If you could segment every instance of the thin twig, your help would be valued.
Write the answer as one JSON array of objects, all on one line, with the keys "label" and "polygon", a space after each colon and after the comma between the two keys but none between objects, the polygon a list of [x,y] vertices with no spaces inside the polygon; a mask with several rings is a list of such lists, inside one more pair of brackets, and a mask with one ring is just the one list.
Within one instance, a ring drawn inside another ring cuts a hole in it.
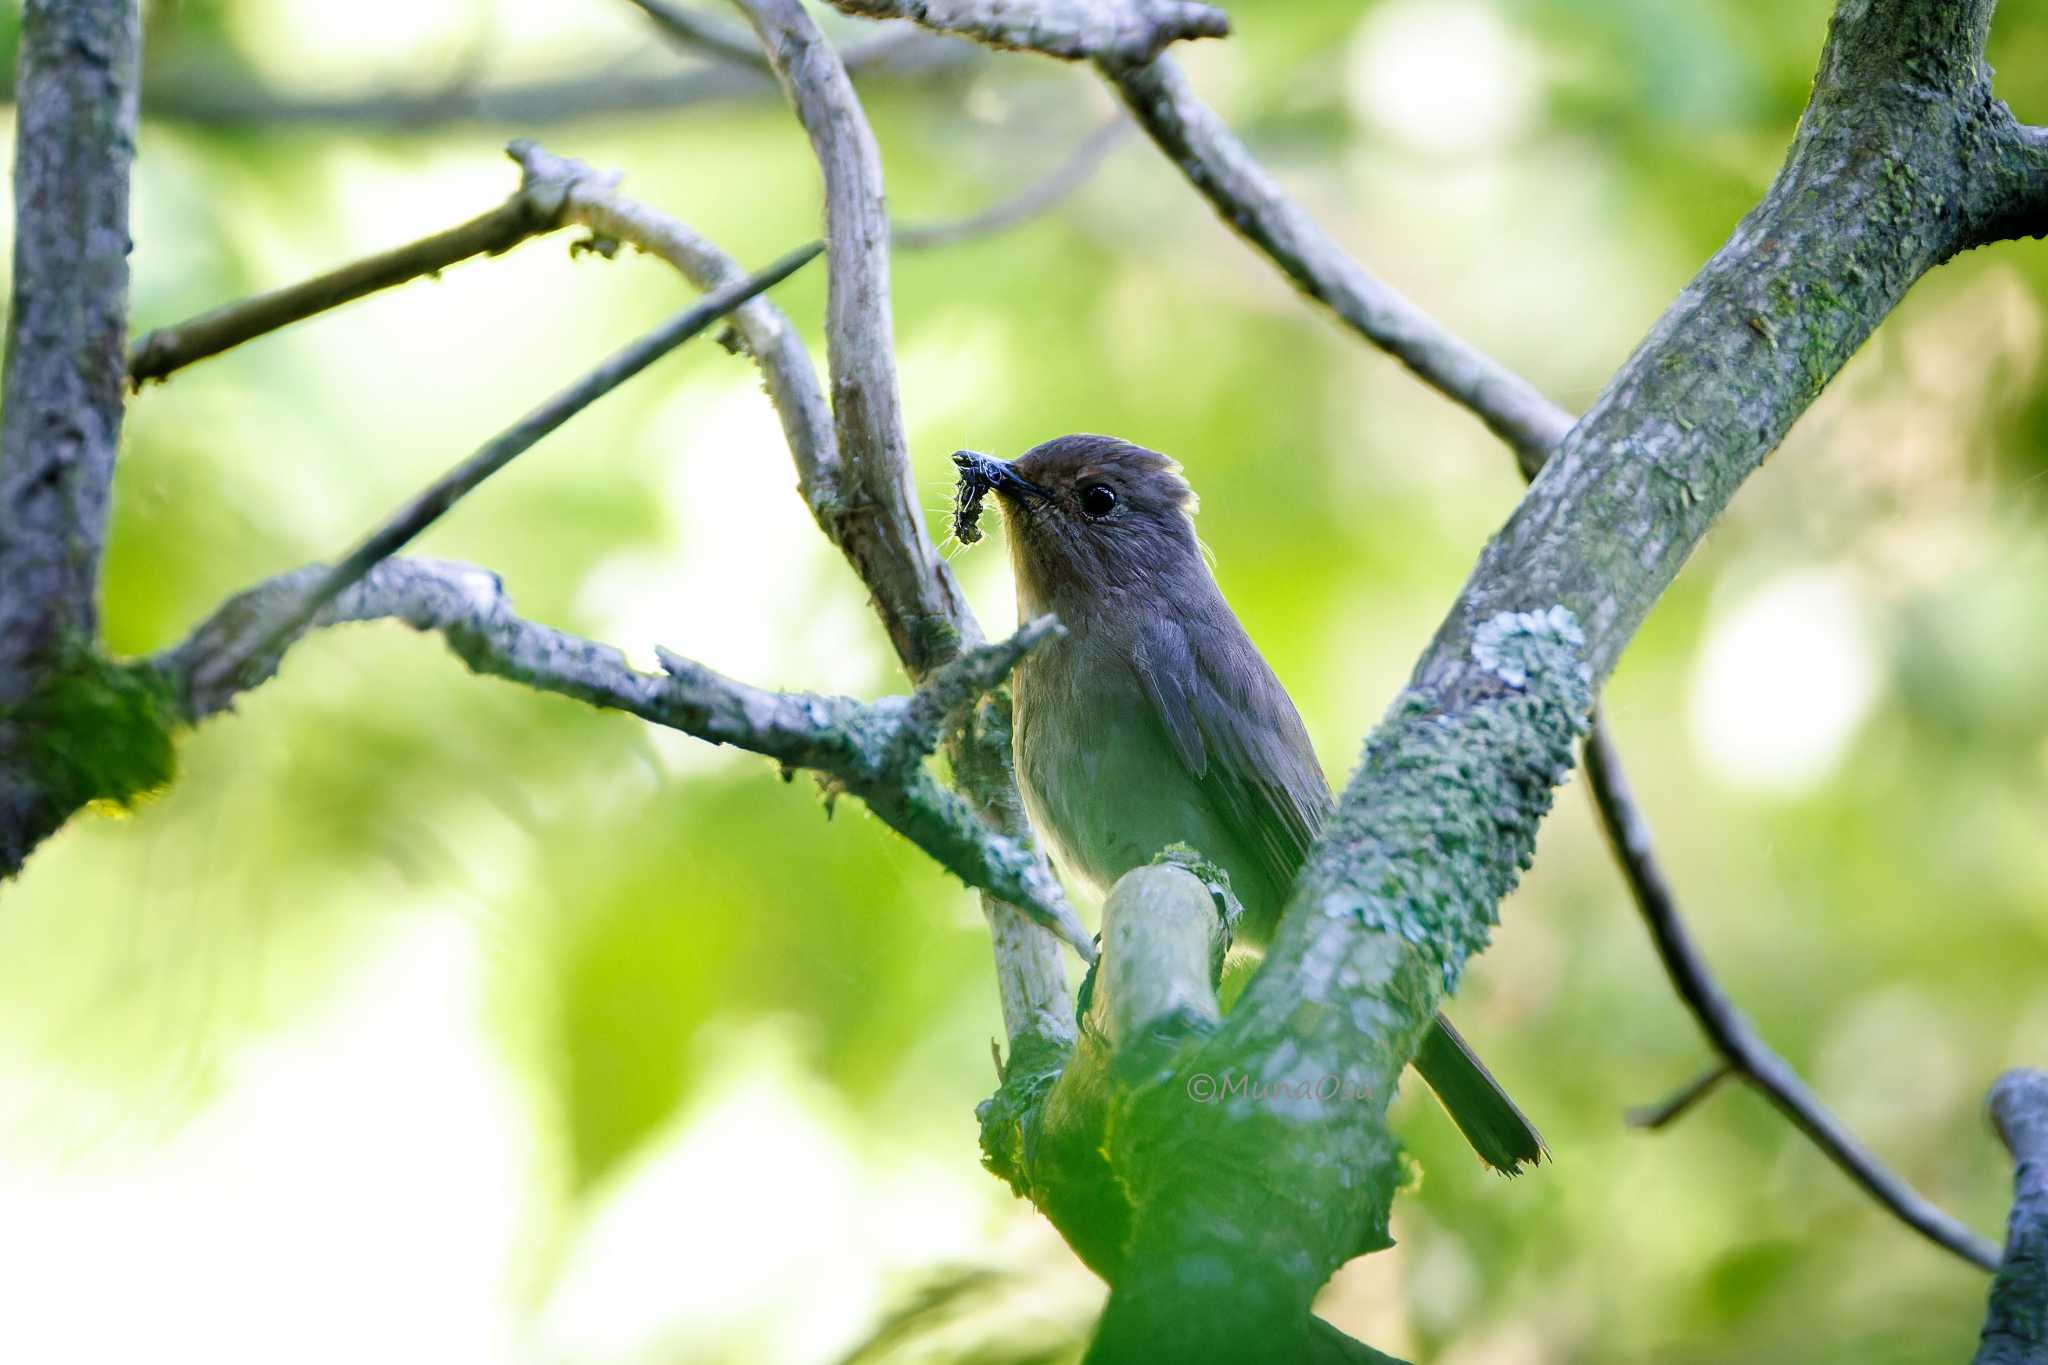
[{"label": "thin twig", "polygon": [[231,303],[172,326],[152,330],[135,343],[128,358],[128,377],[136,388],[251,339],[412,279],[433,275],[474,256],[501,254],[531,237],[552,231],[561,224],[561,206],[570,184],[555,173],[570,167],[588,173],[579,163],[556,162],[528,168],[520,186],[503,204],[465,223],[347,265],[299,283]]},{"label": "thin twig", "polygon": [[1608,735],[1602,728],[1590,736],[1585,748],[1586,771],[1596,807],[1673,986],[1698,1021],[1711,1044],[1740,1078],[1754,1087],[1879,1204],[1932,1241],[1979,1267],[1995,1271],[2000,1258],[1997,1248],[1918,1194],[1874,1157],[1807,1089],[1794,1070],[1766,1044],[1717,983],[1679,913],[1676,899],[1655,858],[1650,828],[1627,786]]},{"label": "thin twig", "polygon": [[[822,528],[838,544],[843,510],[841,468],[832,416],[809,355],[795,326],[772,300],[764,296],[749,301],[732,314],[732,325],[758,366],[796,464],[801,491]],[[746,272],[730,255],[683,223],[617,191],[617,177],[596,173],[579,161],[554,156],[528,140],[513,141],[508,150],[528,175],[569,185],[562,209],[564,220],[583,225],[596,237],[624,242],[669,264],[700,290],[715,290],[744,279]]]},{"label": "thin twig", "polygon": [[1056,169],[1011,197],[980,212],[958,220],[927,223],[897,223],[892,228],[894,245],[899,249],[914,250],[942,247],[999,233],[1043,214],[1088,182],[1114,147],[1133,129],[1130,120],[1118,115],[1097,128]]},{"label": "thin twig", "polygon": [[2048,1358],[2048,1074],[2037,1070],[2012,1070],[2000,1077],[1991,1091],[1989,1107],[1994,1126],[2014,1159],[2014,1194],[2004,1252],[1990,1295],[1975,1365],[2039,1365]]},{"label": "thin twig", "polygon": [[401,549],[464,496],[569,419],[750,298],[792,274],[820,253],[823,244],[813,243],[796,250],[746,280],[717,291],[619,351],[564,390],[551,397],[401,507],[311,587],[294,610],[277,618],[243,650],[225,650],[208,664],[230,680],[253,662],[271,657],[304,629],[324,607],[377,563]]},{"label": "thin twig", "polygon": [[[662,676],[634,671],[617,650],[518,617],[495,574],[466,565],[384,558],[306,617],[301,608],[331,573],[317,564],[263,583],[226,602],[182,643],[152,660],[194,723],[230,706],[235,697],[274,676],[283,652],[310,628],[389,618],[439,634],[474,671],[635,716],[709,741],[755,751],[789,768],[808,768],[861,799],[876,815],[964,881],[1026,907],[1064,937],[1084,947],[1088,937],[1029,844],[988,828],[968,803],[936,782],[926,763],[950,713],[1004,680],[1021,656],[1059,630],[1050,617],[1028,623],[1009,639],[963,654],[931,676],[916,694],[873,701],[758,689],[664,651]],[[252,636],[277,641],[272,651],[251,657],[243,643]]]},{"label": "thin twig", "polygon": [[[753,34],[744,26],[728,23],[670,0],[626,0],[648,17],[677,47],[755,70],[765,76],[772,75],[772,66]],[[879,35],[841,49],[841,59],[850,75],[858,75],[908,53],[935,56],[941,49],[956,49],[955,55],[974,51],[967,44],[953,44],[908,24],[886,27]]]},{"label": "thin twig", "polygon": [[[140,100],[144,119],[217,130],[266,132],[340,126],[410,132],[466,124],[525,131],[606,117],[665,115],[706,105],[763,99],[775,94],[775,84],[762,72],[732,61],[708,62],[683,71],[621,71],[615,59],[572,75],[538,80],[477,81],[466,77],[431,88],[400,86],[324,95],[299,94],[251,81],[244,73],[185,66],[153,70]],[[849,48],[846,57],[857,76],[909,81],[956,72],[984,59],[973,45],[917,31],[887,34]],[[0,69],[0,104],[14,102],[10,73]]]},{"label": "thin twig", "polygon": [[1681,1117],[1709,1095],[1735,1071],[1731,1063],[1724,1061],[1709,1069],[1661,1102],[1632,1108],[1625,1113],[1625,1120],[1630,1126],[1653,1130],[1664,1127]]},{"label": "thin twig", "polygon": [[933,31],[958,34],[995,48],[1035,52],[1065,60],[1096,58],[1129,61],[1147,61],[1178,40],[1226,37],[1230,31],[1229,19],[1219,8],[1192,0],[1035,0],[1021,4],[1000,0],[830,0],[842,12],[877,19],[908,18]]}]

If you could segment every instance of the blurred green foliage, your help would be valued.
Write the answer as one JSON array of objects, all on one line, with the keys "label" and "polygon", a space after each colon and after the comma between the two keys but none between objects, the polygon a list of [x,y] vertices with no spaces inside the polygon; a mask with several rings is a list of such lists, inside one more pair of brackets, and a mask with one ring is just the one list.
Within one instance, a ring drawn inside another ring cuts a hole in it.
[{"label": "blurred green foliage", "polygon": [[[849,801],[835,813],[766,764],[468,675],[436,644],[389,625],[337,631],[294,652],[276,681],[183,743],[178,782],[129,817],[81,816],[0,901],[0,1267],[33,1307],[0,1330],[8,1357],[105,1359],[125,1327],[237,1357],[337,1358],[218,1284],[336,1246],[349,1282],[280,1270],[269,1301],[393,1324],[384,1359],[830,1359],[963,1262],[1001,1266],[1017,1320],[938,1358],[1025,1358],[1075,1341],[1090,1292],[977,1162],[972,1106],[993,1085],[984,1047],[1001,1028],[973,899]],[[1623,662],[1605,703],[1699,937],[1760,1028],[1905,1178],[1988,1233],[2001,1226],[2008,1173],[1979,1108],[1999,1068],[2045,1060],[2048,940],[2048,389],[2041,370],[2048,259],[2028,242],[1971,253],[1924,282],[1740,497]],[[1299,301],[1138,138],[1069,203],[1008,235],[897,259],[895,305],[906,409],[935,537],[957,446],[1009,453],[1069,430],[1115,431],[1184,461],[1224,588],[1292,691],[1336,780],[1518,490],[1509,457],[1472,422]],[[1664,1134],[1627,1131],[1619,1115],[1689,1079],[1709,1059],[1661,975],[1581,802],[1569,792],[1453,1013],[1549,1137],[1557,1164],[1509,1184],[1479,1172],[1429,1102],[1403,1095],[1394,1114],[1425,1175],[1394,1219],[1399,1248],[1345,1271],[1326,1311],[1380,1346],[1429,1362],[1960,1360],[1974,1341],[1986,1281],[1882,1216],[1756,1097],[1731,1089]],[[1830,7],[1821,0],[1406,0],[1234,6],[1237,37],[1185,52],[1198,85],[1338,240],[1445,321],[1579,409],[1769,180],[1802,104]],[[399,499],[686,295],[658,262],[572,258],[553,237],[259,340],[133,400],[104,587],[107,638],[125,653],[164,647],[234,589],[340,549]],[[494,567],[529,615],[646,653],[656,641],[761,684],[877,693],[902,687],[856,585],[815,534],[747,363],[699,344],[578,419],[437,525],[418,550]],[[626,172],[626,188],[758,264],[815,231],[816,171],[778,96],[533,127],[144,126],[135,198],[137,330],[470,217],[509,191],[508,136]],[[662,70],[680,62],[626,7],[511,0],[337,7],[184,0],[151,7],[152,81],[260,82],[279,97]],[[921,222],[977,211],[1058,162],[1111,108],[1086,71],[1011,56],[864,82],[897,213]],[[2019,115],[2048,118],[2048,13],[2013,3],[1999,14],[1990,57]],[[953,561],[991,631],[1012,619],[1003,553],[988,544]],[[817,348],[823,276],[811,271],[776,292]],[[64,1319],[68,1356],[30,1349],[77,1303],[133,1311]],[[1722,657],[1754,690],[1704,687]]]}]

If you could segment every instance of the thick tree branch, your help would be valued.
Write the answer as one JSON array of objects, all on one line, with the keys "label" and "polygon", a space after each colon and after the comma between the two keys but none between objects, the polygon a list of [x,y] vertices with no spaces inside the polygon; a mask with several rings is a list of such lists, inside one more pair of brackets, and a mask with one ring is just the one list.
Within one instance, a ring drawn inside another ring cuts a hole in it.
[{"label": "thick tree branch", "polygon": [[129,172],[134,150],[138,15],[132,0],[30,0],[23,15],[14,178],[16,225],[0,431],[0,640],[0,707],[25,698],[63,635],[89,642],[96,632],[97,577],[122,416],[121,351],[126,325]]},{"label": "thick tree branch", "polygon": [[11,871],[32,846],[69,813],[42,771],[61,757],[44,752],[49,738],[31,718],[37,699],[96,637],[98,580],[123,411],[122,372],[127,309],[129,176],[135,141],[140,20],[135,0],[29,0],[22,13],[14,167],[15,238],[0,418],[0,869]]},{"label": "thick tree branch", "polygon": [[[1514,449],[1524,476],[1533,478],[1572,423],[1570,416],[1490,358],[1471,348],[1357,265],[1284,195],[1213,113],[1203,106],[1168,59],[1106,71],[1150,132],[1224,218],[1314,298],[1327,305],[1368,340],[1404,360],[1420,377],[1480,417]],[[1995,1264],[1995,1249],[1952,1217],[1921,1198],[1857,1144],[1754,1032],[1691,952],[1643,820],[1630,795],[1611,741],[1597,721],[1586,745],[1600,760],[1595,772],[1596,807],[1622,869],[1681,997],[1731,1064],[1882,1205],[1933,1241],[1980,1265]],[[1731,1028],[1759,1051],[1730,1052]]]},{"label": "thick tree branch", "polygon": [[830,0],[842,12],[878,19],[907,18],[933,31],[962,35],[995,48],[1036,52],[1066,60],[1098,58],[1130,62],[1149,61],[1176,40],[1228,36],[1229,18],[1216,7],[1187,0],[946,0]]},{"label": "thick tree branch", "polygon": [[[1773,1051],[1715,981],[1678,910],[1676,898],[1655,859],[1649,825],[1631,795],[1608,736],[1597,728],[1584,746],[1587,775],[1595,805],[1674,987],[1731,1073],[1753,1086],[1842,1170],[1884,1208],[1940,1246],[1985,1269],[1997,1270],[1998,1248],[1919,1195],[1867,1151],[1835,1116],[1808,1090],[1792,1067]],[[1698,1098],[1697,1087],[1688,1087],[1686,1101]],[[1658,1114],[1657,1121],[1667,1121],[1676,1114]],[[1723,1072],[1708,1073],[1717,1081]]]},{"label": "thick tree branch", "polygon": [[1994,1125],[2015,1161],[2014,1200],[2009,1220],[2006,1246],[1991,1293],[1979,1349],[1973,1365],[2039,1365],[2048,1358],[2048,1072],[2015,1069],[2002,1076],[1992,1089],[1989,1106]]},{"label": "thick tree branch", "polygon": [[[895,372],[889,282],[889,234],[877,147],[843,64],[797,0],[739,0],[809,137],[823,179],[828,265],[827,345],[838,453],[844,477],[833,516],[819,519],[868,589],[900,660],[914,680],[981,640],[980,628],[926,532],[910,470]],[[1057,1069],[1074,1039],[1072,1001],[1056,942],[1011,905],[985,894],[982,901],[994,942],[999,988],[1011,1050],[1007,1071],[1020,1075]],[[997,696],[975,707],[947,739],[946,752],[958,785],[992,826],[1015,839],[1031,836],[1011,768],[1008,700]]]},{"label": "thick tree branch", "polygon": [[[634,715],[653,723],[771,757],[786,768],[808,768],[861,799],[876,815],[968,884],[1030,908],[1085,944],[1087,939],[1041,861],[1028,845],[989,829],[966,802],[937,783],[925,763],[955,712],[1004,680],[1023,654],[1059,629],[1050,618],[1029,623],[1007,640],[964,653],[930,674],[915,694],[865,704],[848,698],[772,692],[747,685],[664,651],[664,676],[637,672],[617,650],[518,617],[495,574],[467,565],[385,558],[323,602],[309,619],[302,608],[333,573],[318,564],[269,581],[231,599],[180,644],[151,661],[188,723],[230,708],[235,697],[273,676],[284,651],[312,628],[390,618],[440,635],[473,671]],[[274,649],[252,657],[246,641],[276,640]]]},{"label": "thick tree branch", "polygon": [[[1189,1050],[1182,1071],[1237,1065],[1268,1076],[1347,1071],[1371,1094],[1388,1096],[1438,1000],[1488,938],[1500,902],[1532,855],[1534,833],[1568,767],[1595,692],[1640,622],[1734,491],[1917,278],[1959,248],[1954,204],[1982,149],[1972,120],[1984,97],[1978,48],[1991,6],[1919,0],[1850,0],[1837,9],[1811,103],[1777,182],[1669,310],[1547,464],[1481,560],[1379,731],[1311,858],[1265,964],[1219,1033]],[[1290,1321],[1343,1259],[1383,1242],[1387,1207],[1398,1178],[1382,1107],[1252,1106],[1190,1116],[1164,1083],[1132,1094],[1116,1122],[1182,1133],[1205,1152],[1206,1177],[1197,1185],[1170,1161],[1123,1172],[1136,1212],[1131,1240],[1140,1274],[1114,1290],[1097,1349],[1107,1359],[1145,1339],[1183,1359],[1228,1358],[1250,1344],[1247,1325]],[[1189,1311],[1185,1277],[1211,1256],[1254,1267],[1252,1312]],[[1346,1171],[1354,1197],[1333,1203],[1327,1170]]]},{"label": "thick tree branch", "polygon": [[814,243],[790,253],[758,273],[715,292],[621,350],[567,388],[555,394],[406,503],[306,590],[294,607],[269,619],[246,618],[257,631],[212,653],[191,679],[190,687],[202,698],[243,689],[247,672],[275,656],[287,642],[297,637],[325,606],[377,564],[406,545],[468,493],[585,408],[762,291],[790,275],[820,254],[821,244]]}]

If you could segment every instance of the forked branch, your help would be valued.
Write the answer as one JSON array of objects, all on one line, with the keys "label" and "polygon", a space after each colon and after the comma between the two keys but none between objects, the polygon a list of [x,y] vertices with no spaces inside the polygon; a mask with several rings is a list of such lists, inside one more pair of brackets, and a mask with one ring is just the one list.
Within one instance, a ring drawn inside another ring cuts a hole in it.
[{"label": "forked branch", "polygon": [[[229,600],[180,644],[152,661],[189,723],[204,720],[274,675],[285,651],[312,629],[390,618],[441,636],[472,671],[632,715],[703,739],[760,753],[789,769],[808,769],[861,799],[878,817],[968,884],[1030,909],[1087,941],[1031,847],[988,829],[967,803],[935,781],[925,761],[960,710],[1003,681],[1020,658],[1059,629],[1050,618],[1029,623],[1007,640],[962,654],[930,675],[914,694],[865,704],[848,698],[775,692],[750,686],[665,651],[661,676],[634,670],[616,649],[519,618],[496,575],[467,565],[386,557],[331,595],[308,618],[302,610],[333,572],[317,564],[266,582]],[[246,646],[250,639],[277,640],[271,651],[251,657]]]}]

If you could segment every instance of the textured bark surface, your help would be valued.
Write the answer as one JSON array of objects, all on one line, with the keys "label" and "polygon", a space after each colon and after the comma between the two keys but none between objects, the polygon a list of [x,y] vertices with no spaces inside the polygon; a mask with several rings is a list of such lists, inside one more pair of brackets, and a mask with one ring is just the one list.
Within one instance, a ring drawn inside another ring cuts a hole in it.
[{"label": "textured bark surface", "polygon": [[2003,1260],[1992,1289],[1975,1365],[2039,1365],[2048,1360],[2048,1073],[2017,1069],[2002,1076],[1991,1092],[1990,1107],[1993,1123],[2015,1160],[2014,1197]]},{"label": "textured bark surface", "polygon": [[140,24],[134,0],[30,0],[24,7],[16,85],[15,244],[0,423],[0,876],[16,867],[31,847],[70,812],[62,803],[65,755],[50,750],[36,695],[90,652],[96,629],[98,576],[123,407],[127,316],[129,171],[134,152]]},{"label": "textured bark surface", "polygon": [[[868,588],[900,661],[914,680],[982,639],[979,626],[925,528],[909,463],[895,371],[889,271],[889,229],[877,145],[841,60],[797,0],[737,0],[753,26],[810,139],[821,170],[829,274],[827,340],[833,416],[842,476],[836,504],[813,503],[814,513]],[[986,896],[982,904],[993,936],[1006,1029],[1020,1078],[1063,1054],[1074,1038],[1071,998],[1057,942],[1012,905]],[[944,745],[957,783],[990,825],[1006,838],[1032,838],[1012,771],[1008,701],[997,695],[975,707]]]},{"label": "textured bark surface", "polygon": [[[2036,145],[1992,95],[1980,54],[1991,5],[1912,0],[1847,0],[1834,17],[1810,104],[1776,183],[1665,314],[1587,415],[1565,436],[1475,570],[1377,732],[1304,874],[1265,965],[1223,1023],[1127,1074],[1114,1059],[1086,1066],[1086,1084],[1037,1078],[1042,1112],[1022,1115],[1025,1184],[1114,1285],[1092,1358],[1210,1360],[1309,1358],[1319,1347],[1308,1305],[1342,1261],[1383,1244],[1399,1168],[1384,1109],[1425,1023],[1495,924],[1498,904],[1530,861],[1536,828],[1570,766],[1599,684],[1711,522],[1832,376],[1924,272],[1993,231],[2037,230],[2036,218],[1983,207],[2033,193]],[[1461,356],[1425,348],[1406,359],[1449,391],[1493,392],[1495,428],[1527,450],[1551,438],[1549,406],[1484,381]],[[1156,140],[1214,147],[1217,129],[1184,120],[1164,138],[1157,124],[1187,108],[1159,64],[1110,72]],[[1269,206],[1233,221],[1278,257],[1313,258],[1315,244]],[[1190,1104],[1194,1077],[1247,1076],[1255,1089],[1221,1104]],[[1398,330],[1399,313],[1353,322]],[[1076,1132],[1096,1110],[1107,1115],[1094,1133]]]}]

